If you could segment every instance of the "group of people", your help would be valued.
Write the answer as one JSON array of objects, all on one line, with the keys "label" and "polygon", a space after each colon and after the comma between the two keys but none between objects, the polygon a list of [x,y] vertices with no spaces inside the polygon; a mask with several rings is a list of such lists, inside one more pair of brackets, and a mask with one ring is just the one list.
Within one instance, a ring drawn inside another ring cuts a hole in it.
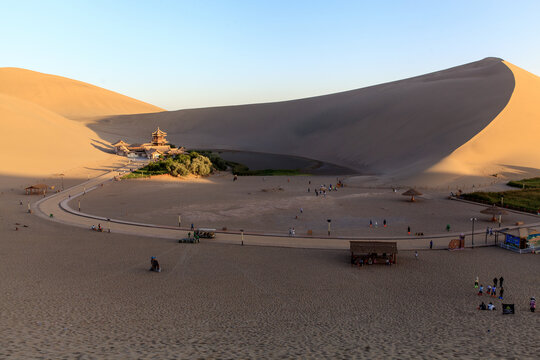
[{"label": "group of people", "polygon": [[288,233],[288,235],[293,237],[294,236],[296,235],[295,228],[293,227],[291,228],[289,228]]},{"label": "group of people", "polygon": [[95,225],[92,225],[91,230],[102,232],[103,232],[103,227],[102,229],[101,224],[98,224],[97,229]]},{"label": "group of people", "polygon": [[[375,228],[378,228],[378,223],[377,221],[373,222],[370,218],[369,222],[369,226],[371,229],[374,225]],[[383,221],[383,227],[385,227],[385,229],[388,225],[387,221],[385,218]]]},{"label": "group of people", "polygon": [[[503,284],[504,279],[501,275],[501,277],[497,279],[496,276],[493,280],[493,286],[489,285],[486,293],[487,295],[492,297],[497,298],[497,283],[500,286],[498,299],[503,300],[504,293],[504,289]],[[484,294],[484,286],[481,284],[479,284],[479,277],[477,276],[475,280],[475,289],[478,289],[478,295],[481,296]]]},{"label": "group of people", "polygon": [[[499,278],[493,278],[493,286],[489,285],[487,289],[486,294],[494,298],[497,298],[497,284],[499,287],[499,294],[498,299],[503,300],[504,292],[503,281],[504,283],[504,279],[502,276]],[[477,276],[475,280],[475,288],[478,289],[478,295],[481,296],[484,294],[484,288],[482,284],[479,284],[479,277]],[[487,306],[483,301],[478,307],[479,310],[495,310],[495,306],[490,302]],[[531,312],[535,312],[536,303],[535,297],[531,297],[529,301],[529,307]]]}]

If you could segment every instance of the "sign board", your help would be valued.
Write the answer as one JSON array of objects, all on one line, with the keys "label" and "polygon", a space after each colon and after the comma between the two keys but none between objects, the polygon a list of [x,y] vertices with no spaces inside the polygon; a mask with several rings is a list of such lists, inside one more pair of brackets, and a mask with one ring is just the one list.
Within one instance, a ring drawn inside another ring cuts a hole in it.
[{"label": "sign board", "polygon": [[519,237],[508,234],[506,234],[505,243],[519,248],[520,244],[520,239]]},{"label": "sign board", "polygon": [[502,307],[503,315],[510,314],[515,314],[514,308],[514,304],[502,304]]}]

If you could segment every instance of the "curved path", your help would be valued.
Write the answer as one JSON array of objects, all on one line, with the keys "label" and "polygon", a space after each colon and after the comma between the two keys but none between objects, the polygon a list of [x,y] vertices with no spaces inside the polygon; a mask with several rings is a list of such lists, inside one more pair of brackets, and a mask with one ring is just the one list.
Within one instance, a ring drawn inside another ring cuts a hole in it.
[{"label": "curved path", "polygon": [[[33,213],[41,217],[53,221],[89,229],[94,225],[101,224],[104,230],[104,235],[109,232],[168,239],[178,239],[186,236],[190,228],[183,228],[118,220],[85,213],[79,209],[80,200],[77,204],[77,209],[72,208],[69,203],[82,196],[87,192],[95,190],[108,181],[114,181],[114,178],[122,172],[130,170],[127,163],[121,167],[60,192],[48,196],[32,204]],[[432,235],[424,237],[332,237],[325,238],[321,237],[298,236],[291,237],[280,234],[246,233],[242,234],[238,232],[223,232],[217,231],[216,239],[202,240],[204,242],[226,243],[240,245],[242,241],[246,245],[253,245],[304,248],[335,249],[349,249],[349,240],[366,240],[397,241],[401,250],[424,249],[429,248],[429,241],[433,240],[434,248],[443,249],[447,248],[449,241],[458,237],[459,233],[448,233]],[[490,237],[485,245],[484,230],[474,231],[477,238],[477,246],[494,245],[494,237]],[[468,235],[467,240],[467,246],[471,246]],[[527,225],[540,225],[539,223]]]}]

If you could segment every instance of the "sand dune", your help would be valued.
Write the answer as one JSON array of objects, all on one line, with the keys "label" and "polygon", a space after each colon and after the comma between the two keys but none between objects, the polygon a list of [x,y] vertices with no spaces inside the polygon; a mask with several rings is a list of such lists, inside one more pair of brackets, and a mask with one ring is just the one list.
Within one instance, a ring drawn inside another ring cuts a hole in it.
[{"label": "sand dune", "polygon": [[[361,173],[375,174],[393,178],[404,178],[423,173],[473,138],[491,123],[506,106],[514,89],[514,74],[501,59],[487,58],[483,60],[430,74],[385,84],[346,92],[298,100],[273,103],[185,110],[145,115],[133,115],[111,118],[89,126],[105,139],[111,142],[126,136],[126,129],[131,129],[127,135],[129,141],[142,141],[157,124],[167,130],[171,141],[177,144],[194,148],[215,148],[258,151],[302,156],[332,163],[355,169]],[[513,144],[515,157],[524,149],[518,144]]]},{"label": "sand dune", "polygon": [[50,75],[19,68],[0,68],[0,94],[3,94],[29,101],[70,119],[81,119],[92,118],[110,115],[143,113],[147,113],[163,111],[163,109],[123,95],[86,83],[54,75]]},{"label": "sand dune", "polygon": [[[62,153],[63,160],[48,158],[32,171],[56,168],[55,161],[64,161],[65,166],[82,157],[94,159],[104,155],[103,151],[91,145],[92,139],[107,143],[123,138],[132,142],[146,141],[150,132],[159,126],[166,130],[172,143],[193,148],[205,148],[243,150],[300,156],[336,164],[354,169],[362,174],[374,174],[391,182],[406,179],[437,183],[443,178],[484,176],[512,166],[540,168],[540,158],[534,150],[534,136],[539,129],[540,108],[534,103],[540,94],[540,78],[498,58],[487,58],[480,61],[417,77],[361,89],[323,96],[284,102],[183,110],[166,112],[156,107],[95,86],[61,77],[12,68],[0,68],[1,131],[25,135],[8,139],[8,145],[26,149],[17,153],[18,161],[12,160],[3,172],[18,174],[24,171],[16,164]],[[87,123],[91,131],[67,122],[102,117],[100,121]],[[33,149],[45,149],[38,157]]]},{"label": "sand dune", "polygon": [[434,172],[467,175],[486,175],[512,170],[507,168],[519,167],[540,168],[540,156],[537,149],[538,135],[540,131],[540,78],[508,62],[503,62],[510,68],[515,78],[515,89],[509,102],[502,112],[484,129],[463,145],[430,169],[430,172]]},{"label": "sand dune", "polygon": [[30,102],[0,94],[0,130],[3,135],[3,147],[10,152],[3,158],[1,171],[2,175],[46,175],[55,172],[64,172],[69,169],[93,161],[102,160],[111,155],[99,149],[98,136],[84,125],[67,119],[40,106]]},{"label": "sand dune", "polygon": [[3,161],[0,174],[7,175],[39,176],[65,172],[69,169],[84,166],[97,161],[104,161],[113,156],[108,153],[109,149],[92,130],[88,129],[80,120],[115,114],[150,112],[162,111],[158,107],[85,83],[57,76],[44,74],[18,68],[0,68],[0,132],[4,135],[3,146],[9,153]]}]

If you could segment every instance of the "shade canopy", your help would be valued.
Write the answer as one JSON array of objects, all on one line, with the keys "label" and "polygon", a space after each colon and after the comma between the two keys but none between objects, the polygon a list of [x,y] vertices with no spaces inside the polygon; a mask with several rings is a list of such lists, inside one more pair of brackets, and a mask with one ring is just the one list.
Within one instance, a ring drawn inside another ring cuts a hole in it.
[{"label": "shade canopy", "polygon": [[412,188],[402,194],[402,195],[407,196],[419,196],[423,194]]},{"label": "shade canopy", "polygon": [[495,205],[493,205],[489,207],[481,211],[479,211],[483,214],[491,215],[495,216],[506,215],[509,213],[503,209],[500,208]]}]

